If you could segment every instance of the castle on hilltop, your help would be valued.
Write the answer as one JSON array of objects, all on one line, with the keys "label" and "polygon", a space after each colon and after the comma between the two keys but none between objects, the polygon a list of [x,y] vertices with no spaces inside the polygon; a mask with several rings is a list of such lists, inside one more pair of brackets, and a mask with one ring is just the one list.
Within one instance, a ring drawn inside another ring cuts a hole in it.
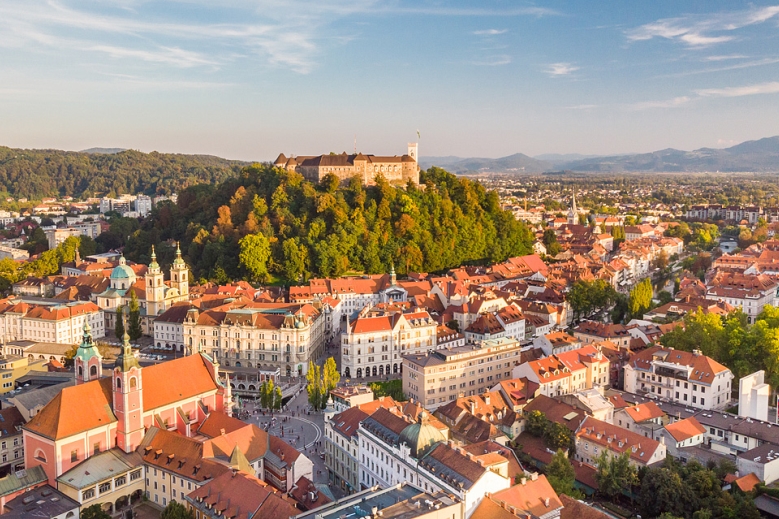
[{"label": "castle on hilltop", "polygon": [[410,180],[416,184],[419,184],[418,143],[408,143],[408,154],[400,156],[378,156],[359,153],[349,155],[345,153],[313,156],[294,156],[287,158],[282,152],[272,165],[302,174],[305,179],[314,182],[318,182],[331,172],[344,182],[355,176],[361,177],[363,185],[375,185],[375,176],[382,175],[388,182],[405,184]]}]

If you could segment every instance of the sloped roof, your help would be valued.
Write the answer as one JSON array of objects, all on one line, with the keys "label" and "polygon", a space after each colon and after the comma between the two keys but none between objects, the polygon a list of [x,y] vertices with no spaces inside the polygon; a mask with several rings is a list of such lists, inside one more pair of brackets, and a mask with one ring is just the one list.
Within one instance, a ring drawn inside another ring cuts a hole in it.
[{"label": "sloped roof", "polygon": [[504,502],[527,512],[536,517],[541,517],[555,510],[561,509],[563,505],[545,475],[538,475],[536,479],[525,479],[524,484],[515,485],[499,492],[492,494],[492,498],[499,502]]},{"label": "sloped roof", "polygon": [[673,437],[677,442],[681,442],[699,435],[703,435],[706,431],[705,427],[694,417],[690,417],[671,423],[665,426],[665,428]]},{"label": "sloped roof", "polygon": [[112,410],[112,378],[104,378],[99,380],[64,388],[36,415],[23,427],[29,431],[53,440],[64,438],[101,426],[115,422],[116,418]]}]

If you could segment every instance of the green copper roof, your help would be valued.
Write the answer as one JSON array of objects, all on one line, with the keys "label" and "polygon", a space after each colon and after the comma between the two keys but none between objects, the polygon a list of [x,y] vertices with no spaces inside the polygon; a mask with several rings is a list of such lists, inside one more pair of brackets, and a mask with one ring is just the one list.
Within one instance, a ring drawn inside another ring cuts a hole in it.
[{"label": "green copper roof", "polygon": [[151,263],[149,264],[149,268],[150,270],[155,269],[159,269],[159,265],[156,260],[156,255],[154,245],[152,245],[151,254]]},{"label": "green copper roof", "polygon": [[181,256],[180,242],[177,242],[176,257],[173,262],[173,265],[184,265],[185,263]]},{"label": "green copper roof", "polygon": [[439,429],[429,423],[427,413],[423,411],[420,414],[417,423],[409,425],[401,431],[398,441],[399,445],[405,443],[409,446],[412,456],[418,459],[428,452],[436,443],[446,441],[446,439]]},{"label": "green copper roof", "polygon": [[125,332],[123,336],[122,353],[117,358],[115,362],[115,368],[119,368],[123,372],[128,372],[132,367],[140,368],[139,363],[132,350],[132,347],[129,341],[130,339],[129,335]]},{"label": "green copper roof", "polygon": [[91,327],[85,319],[83,330],[83,339],[76,352],[75,358],[81,359],[86,364],[91,358],[96,357],[102,359],[97,347],[93,341],[91,333]]},{"label": "green copper roof", "polygon": [[119,265],[112,270],[110,277],[110,279],[129,279],[135,277],[135,273],[130,267],[126,265],[126,261],[124,256],[120,256]]}]

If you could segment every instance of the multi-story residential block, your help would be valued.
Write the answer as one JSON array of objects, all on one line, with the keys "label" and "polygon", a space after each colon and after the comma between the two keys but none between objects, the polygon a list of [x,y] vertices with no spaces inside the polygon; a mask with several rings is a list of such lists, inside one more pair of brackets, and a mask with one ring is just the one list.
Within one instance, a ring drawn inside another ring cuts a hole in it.
[{"label": "multi-story residential block", "polygon": [[329,393],[332,400],[334,410],[339,413],[356,406],[369,403],[374,401],[374,394],[370,387],[363,385],[358,385],[354,386],[344,386],[334,389]]},{"label": "multi-story residential block", "polygon": [[703,354],[698,350],[690,352],[659,347],[652,347],[634,355],[624,367],[624,387],[627,392],[645,395],[658,399],[663,399],[686,406],[692,409],[721,409],[729,406],[733,376],[729,369]]},{"label": "multi-story residential block", "polygon": [[647,467],[664,462],[666,457],[666,448],[665,444],[656,440],[589,416],[581,424],[575,435],[576,451],[576,459],[590,465],[596,465],[599,457],[605,451],[609,457],[618,456],[627,453],[631,464],[638,467]]},{"label": "multi-story residential block", "polygon": [[584,344],[596,343],[604,340],[608,340],[618,346],[626,348],[630,345],[631,336],[626,326],[619,324],[608,324],[592,321],[583,321],[574,328],[574,336]]},{"label": "multi-story residential block", "polygon": [[22,427],[26,421],[18,409],[14,406],[0,410],[0,477],[5,476],[12,472],[24,469],[24,457]]},{"label": "multi-story residential block", "polygon": [[609,362],[599,349],[590,344],[577,349],[553,355],[521,364],[513,369],[513,378],[524,378],[539,385],[539,393],[551,397],[564,395],[599,386],[604,387],[609,384]]},{"label": "multi-story residential block", "polygon": [[145,216],[151,212],[153,205],[152,200],[149,196],[145,195],[137,195],[134,201],[134,208],[137,213],[142,216]]},{"label": "multi-story residential block", "polygon": [[501,392],[497,391],[492,391],[477,395],[459,398],[437,408],[434,415],[448,426],[452,437],[457,440],[469,444],[490,440],[503,444],[519,435],[522,431],[523,422],[518,414],[513,409],[512,403],[505,400]]},{"label": "multi-story residential block", "polygon": [[378,315],[367,313],[348,323],[341,337],[341,374],[346,377],[381,376],[398,373],[402,366],[402,356],[436,349],[437,331],[438,323],[426,312],[403,313],[395,312]]},{"label": "multi-story residential block", "polygon": [[648,401],[633,406],[629,406],[618,410],[614,413],[614,418],[613,423],[618,426],[638,433],[648,437],[657,439],[657,432],[662,430],[664,424],[668,423],[668,418],[665,413],[657,404],[652,401]]},{"label": "multi-story residential block", "polygon": [[403,359],[403,390],[405,395],[418,401],[431,411],[448,402],[460,397],[480,394],[496,385],[499,381],[511,379],[511,371],[520,359],[521,344],[517,340],[499,339],[484,341],[478,346],[468,346],[431,351],[424,354],[406,355]]},{"label": "multi-story residential block", "polygon": [[64,344],[78,344],[85,322],[94,330],[94,337],[100,338],[105,335],[104,319],[102,310],[92,302],[78,302],[50,305],[28,303],[21,299],[8,298],[0,302],[0,335],[4,342],[20,340],[26,340],[38,342],[50,342]]},{"label": "multi-story residential block", "polygon": [[49,298],[54,296],[54,283],[48,279],[30,276],[12,285],[12,291],[14,295],[33,297],[38,297]]},{"label": "multi-story residential block", "polygon": [[358,431],[360,423],[371,415],[358,406],[353,407],[333,416],[325,422],[325,462],[328,469],[328,483],[346,492],[353,493],[361,490],[359,463],[359,440]]},{"label": "multi-story residential block", "polygon": [[360,423],[359,435],[360,481],[364,487],[380,486],[385,488],[405,481],[431,492],[444,491],[453,495],[465,503],[465,517],[469,518],[486,493],[501,490],[510,486],[514,475],[509,473],[509,459],[489,453],[475,456],[447,441],[438,429],[429,423],[426,413],[420,414],[417,423],[410,423],[402,417],[382,408]]},{"label": "multi-story residential block", "polygon": [[[183,324],[183,334],[186,351],[207,353],[220,362],[226,369],[257,368],[267,371],[279,370],[286,376],[307,374],[309,360],[315,360],[324,354],[325,324],[321,313],[309,304],[261,303],[229,303],[219,307],[202,311],[193,307],[189,309]],[[245,391],[255,391],[259,389],[246,387]]]},{"label": "multi-story residential block", "polygon": [[754,323],[757,317],[766,305],[776,306],[779,299],[779,281],[769,276],[762,274],[744,274],[722,271],[718,271],[707,283],[706,298],[722,301],[742,310],[747,316],[748,323]]},{"label": "multi-story residential block", "polygon": [[409,143],[407,154],[393,157],[358,154],[349,155],[345,153],[338,155],[300,156],[287,158],[282,152],[274,162],[274,166],[297,172],[303,175],[306,179],[316,183],[320,181],[327,175],[333,174],[342,181],[347,181],[354,177],[359,177],[364,185],[374,185],[376,177],[380,175],[391,183],[399,183],[404,185],[409,181],[419,184],[418,143]]},{"label": "multi-story residential block", "polygon": [[486,340],[506,337],[519,340],[525,340],[525,318],[518,306],[508,305],[496,311],[483,313],[465,330],[465,338],[467,343],[476,343]]},{"label": "multi-story residential block", "polygon": [[533,342],[534,346],[540,348],[547,355],[552,355],[575,350],[582,347],[582,341],[577,338],[562,331],[558,331],[545,334],[535,338]]}]

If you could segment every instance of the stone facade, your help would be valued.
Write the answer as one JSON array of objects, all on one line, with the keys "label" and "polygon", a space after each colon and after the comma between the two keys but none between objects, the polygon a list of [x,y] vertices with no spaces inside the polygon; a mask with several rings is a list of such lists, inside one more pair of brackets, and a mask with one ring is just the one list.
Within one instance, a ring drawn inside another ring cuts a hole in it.
[{"label": "stone facade", "polygon": [[375,178],[381,174],[389,183],[405,184],[409,181],[419,184],[418,143],[409,143],[407,154],[400,156],[385,156],[365,155],[361,153],[348,155],[345,153],[314,156],[300,156],[287,158],[283,153],[274,162],[274,166],[301,173],[305,179],[314,182],[320,182],[327,174],[334,174],[343,182],[347,181],[353,177],[358,176],[364,185],[375,185]]}]

